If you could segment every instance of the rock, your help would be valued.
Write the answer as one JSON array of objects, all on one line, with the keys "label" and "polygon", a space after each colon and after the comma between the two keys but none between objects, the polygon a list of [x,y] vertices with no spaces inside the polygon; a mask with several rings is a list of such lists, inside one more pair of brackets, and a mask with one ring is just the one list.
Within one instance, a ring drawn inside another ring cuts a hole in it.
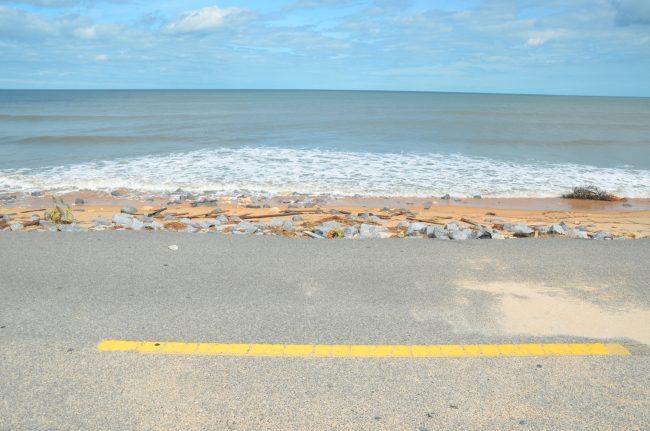
[{"label": "rock", "polygon": [[11,219],[11,217],[7,214],[2,214],[4,215],[0,215],[0,221],[3,221],[8,223]]},{"label": "rock", "polygon": [[185,232],[189,233],[193,233],[199,230],[199,229],[193,226],[189,225],[186,226]]},{"label": "rock", "polygon": [[38,197],[43,195],[43,192],[41,191],[34,191],[29,194],[34,197]]},{"label": "rock", "polygon": [[315,233],[307,231],[302,232],[312,238],[317,239],[323,239],[324,237]]},{"label": "rock", "polygon": [[135,217],[132,221],[130,226],[127,226],[134,230],[140,230],[144,227],[144,223],[136,218]]},{"label": "rock", "polygon": [[112,222],[116,224],[126,226],[131,224],[134,218],[130,215],[119,213],[121,214],[114,214],[112,217]]},{"label": "rock", "polygon": [[149,230],[153,230],[155,231],[164,229],[163,225],[160,223],[156,221],[151,221],[153,222],[148,222],[144,223],[144,228]]},{"label": "rock", "polygon": [[373,216],[368,217],[368,221],[376,223],[382,223],[382,219],[375,215],[371,215]]},{"label": "rock", "polygon": [[450,194],[445,194],[445,195],[441,197],[441,199],[446,200],[450,200],[451,198]]},{"label": "rock", "polygon": [[370,218],[370,214],[368,212],[364,212],[362,213],[358,213],[358,217],[362,219],[366,220]]},{"label": "rock", "polygon": [[74,202],[75,205],[83,205],[85,204],[85,200],[81,198],[76,198]]},{"label": "rock", "polygon": [[503,225],[503,227],[506,231],[511,232],[515,234],[515,236],[528,236],[534,233],[534,230],[528,227],[527,225],[523,224],[515,224],[507,223]]},{"label": "rock", "polygon": [[478,194],[479,195],[474,195],[473,198],[476,199],[482,199],[482,195]]},{"label": "rock", "polygon": [[257,209],[262,208],[262,205],[257,203],[254,204],[252,203],[245,206],[247,208]]},{"label": "rock", "polygon": [[15,195],[10,195],[6,196],[0,196],[0,201],[9,201],[16,200],[17,198],[17,196]]},{"label": "rock", "polygon": [[375,238],[380,239],[387,238],[391,236],[386,227],[367,224],[363,223],[359,228],[359,237],[363,239],[368,239]]},{"label": "rock", "polygon": [[230,218],[229,216],[229,221],[236,222],[240,222],[242,221],[240,217],[236,216],[231,216]]},{"label": "rock", "polygon": [[132,214],[132,215],[137,213],[137,209],[134,207],[124,207],[122,208],[121,208],[120,212],[126,214]]},{"label": "rock", "polygon": [[458,241],[461,240],[466,240],[473,239],[473,231],[470,229],[463,229],[461,230],[457,230],[451,231],[449,235],[450,239]]},{"label": "rock", "polygon": [[281,219],[273,218],[269,223],[270,226],[273,227],[280,227],[283,225],[284,221]]},{"label": "rock", "polygon": [[572,229],[574,230],[570,230],[567,234],[570,236],[580,239],[588,239],[589,237],[586,231],[584,231],[577,229]]},{"label": "rock", "polygon": [[54,227],[55,229],[55,224],[49,221],[41,219],[40,221],[39,219],[39,225],[43,227],[50,228]]},{"label": "rock", "polygon": [[168,214],[163,217],[163,221],[174,221],[178,220],[176,216],[174,215]]},{"label": "rock", "polygon": [[333,229],[337,229],[341,227],[340,223],[335,221],[328,221],[323,223],[322,222],[322,226],[327,227]]},{"label": "rock", "polygon": [[173,251],[176,251],[180,248],[176,245],[169,245],[168,248],[169,249]]},{"label": "rock", "polygon": [[304,219],[304,217],[300,215],[296,215],[292,217],[292,221],[296,222],[303,221]]},{"label": "rock", "polygon": [[295,203],[290,203],[288,206],[288,208],[305,208],[305,204],[301,202],[297,202]]},{"label": "rock", "polygon": [[461,227],[460,223],[456,221],[449,223],[446,225],[445,226],[445,230],[450,231],[455,231],[460,229]]},{"label": "rock", "polygon": [[410,222],[406,221],[401,221],[397,224],[397,228],[400,229],[408,229],[411,224]]},{"label": "rock", "polygon": [[40,216],[36,215],[37,214],[33,214],[31,217],[31,220],[34,221],[38,221],[40,220]]},{"label": "rock", "polygon": [[123,196],[125,194],[123,189],[116,189],[111,192],[111,195],[115,197]]},{"label": "rock", "polygon": [[97,217],[94,221],[94,225],[95,227],[100,226],[108,226],[112,223],[110,221],[100,216],[101,217]]},{"label": "rock", "polygon": [[425,210],[429,210],[432,207],[433,203],[434,202],[428,201],[426,202],[424,202],[423,207]]},{"label": "rock", "polygon": [[234,231],[238,233],[248,234],[252,234],[256,232],[258,229],[257,227],[249,222],[245,221],[242,221],[234,227],[233,230]]},{"label": "rock", "polygon": [[64,232],[83,232],[85,231],[83,227],[75,223],[71,223],[73,224],[65,224],[59,225],[59,231]]},{"label": "rock", "polygon": [[20,223],[14,223],[10,225],[10,230],[13,231],[19,231],[23,229],[24,227],[24,225]]},{"label": "rock", "polygon": [[221,208],[216,208],[211,211],[211,215],[212,214],[218,215],[224,212],[223,211]]},{"label": "rock", "polygon": [[428,226],[426,230],[426,235],[430,238],[446,240],[450,239],[449,238],[449,232],[442,228],[438,226]]},{"label": "rock", "polygon": [[548,233],[552,234],[565,235],[567,234],[567,229],[561,224],[554,224],[549,228]]},{"label": "rock", "polygon": [[358,232],[356,228],[352,226],[346,226],[343,230],[344,238],[354,238],[357,234]]},{"label": "rock", "polygon": [[486,228],[482,227],[478,232],[477,231],[475,237],[478,239],[492,239],[495,232],[491,229]]},{"label": "rock", "polygon": [[407,230],[406,235],[409,236],[414,236],[418,235],[427,231],[427,225],[423,223],[419,222],[414,222],[409,224]]},{"label": "rock", "polygon": [[217,217],[216,220],[223,224],[228,222],[228,217],[222,214]]},{"label": "rock", "polygon": [[546,234],[550,233],[550,227],[546,226],[536,226],[535,229],[539,234]]},{"label": "rock", "polygon": [[611,239],[612,237],[609,232],[603,231],[598,231],[592,235],[592,239],[597,240]]}]

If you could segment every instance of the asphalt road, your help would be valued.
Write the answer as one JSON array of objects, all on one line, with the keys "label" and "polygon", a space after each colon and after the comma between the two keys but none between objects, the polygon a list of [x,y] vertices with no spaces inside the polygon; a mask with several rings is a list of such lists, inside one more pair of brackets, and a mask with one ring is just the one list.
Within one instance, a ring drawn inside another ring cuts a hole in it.
[{"label": "asphalt road", "polygon": [[[117,232],[72,234],[0,233],[0,430],[293,430],[347,429],[360,430],[650,430],[650,354],[650,241],[605,242],[572,240],[525,240],[450,242],[427,240],[293,240],[284,238],[162,233]],[[97,351],[97,344],[105,339],[240,343],[409,344],[624,342],[635,353],[628,357],[409,358],[270,358],[161,355]]]}]

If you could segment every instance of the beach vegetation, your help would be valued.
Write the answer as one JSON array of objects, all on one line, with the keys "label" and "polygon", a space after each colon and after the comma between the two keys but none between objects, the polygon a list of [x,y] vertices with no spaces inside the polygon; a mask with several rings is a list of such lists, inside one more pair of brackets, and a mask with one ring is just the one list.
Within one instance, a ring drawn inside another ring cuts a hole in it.
[{"label": "beach vegetation", "polygon": [[52,198],[55,206],[53,210],[48,212],[46,218],[49,221],[58,224],[70,224],[75,221],[74,216],[70,207],[62,198],[57,196],[53,196]]},{"label": "beach vegetation", "polygon": [[574,187],[572,192],[562,195],[563,198],[570,199],[592,200],[607,201],[618,201],[622,199],[614,195],[610,194],[604,190],[592,185],[588,186]]}]

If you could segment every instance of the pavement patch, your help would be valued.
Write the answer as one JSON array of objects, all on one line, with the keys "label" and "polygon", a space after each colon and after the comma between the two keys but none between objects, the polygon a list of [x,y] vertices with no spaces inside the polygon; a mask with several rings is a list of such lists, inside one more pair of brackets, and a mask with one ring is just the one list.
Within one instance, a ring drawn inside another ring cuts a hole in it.
[{"label": "pavement patch", "polygon": [[561,356],[630,356],[631,352],[623,344],[613,343],[597,343],[585,344],[581,343],[539,344],[481,344],[449,345],[363,345],[253,344],[199,343],[115,340],[104,340],[97,346],[98,350],[105,352],[133,352],[145,354],[164,354],[187,355],[257,357],[352,358],[435,358],[522,357]]}]

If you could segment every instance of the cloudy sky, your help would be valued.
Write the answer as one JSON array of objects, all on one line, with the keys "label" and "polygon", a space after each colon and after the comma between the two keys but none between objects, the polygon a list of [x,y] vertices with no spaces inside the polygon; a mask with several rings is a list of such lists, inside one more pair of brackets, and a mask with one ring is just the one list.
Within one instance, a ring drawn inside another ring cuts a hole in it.
[{"label": "cloudy sky", "polygon": [[650,96],[650,0],[452,0],[206,0],[26,0],[18,1],[0,0],[0,88],[254,88],[361,89]]}]

